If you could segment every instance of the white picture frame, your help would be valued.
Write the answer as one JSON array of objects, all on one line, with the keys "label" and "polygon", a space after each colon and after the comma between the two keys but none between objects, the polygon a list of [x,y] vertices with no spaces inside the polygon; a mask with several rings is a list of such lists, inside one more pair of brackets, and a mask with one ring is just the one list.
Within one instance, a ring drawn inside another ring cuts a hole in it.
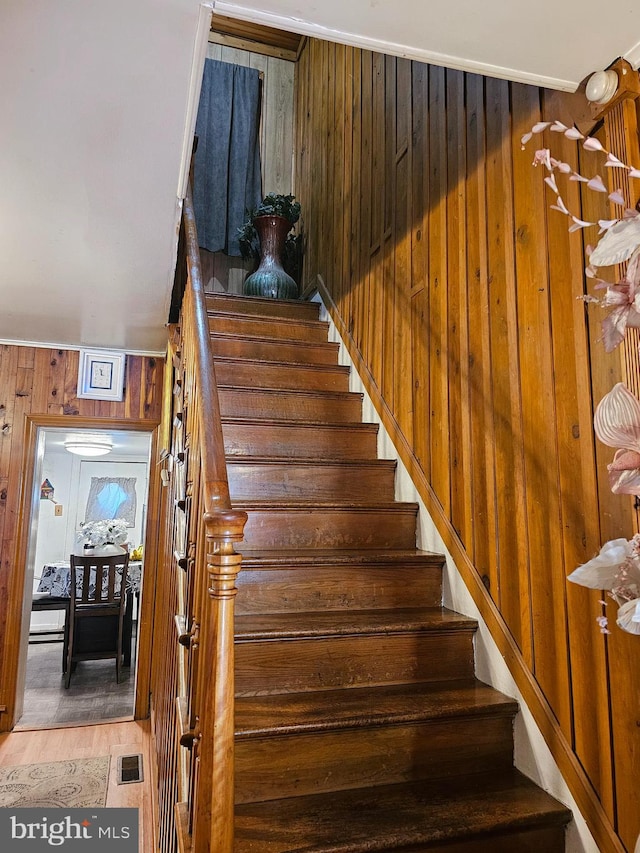
[{"label": "white picture frame", "polygon": [[124,373],[126,357],[124,353],[120,353],[104,350],[90,350],[80,349],[77,398],[113,401],[122,401],[124,393]]}]

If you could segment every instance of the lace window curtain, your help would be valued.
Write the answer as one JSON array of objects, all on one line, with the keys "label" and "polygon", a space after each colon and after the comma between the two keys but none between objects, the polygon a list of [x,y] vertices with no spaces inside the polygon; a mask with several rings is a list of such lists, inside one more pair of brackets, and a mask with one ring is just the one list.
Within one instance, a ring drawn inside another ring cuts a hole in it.
[{"label": "lace window curtain", "polygon": [[199,245],[210,252],[223,251],[232,256],[240,256],[237,232],[245,222],[246,212],[257,206],[262,198],[259,138],[260,108],[260,79],[258,70],[206,58],[196,126],[198,141],[194,162],[193,197]]},{"label": "lace window curtain", "polygon": [[85,514],[85,522],[89,522],[121,518],[125,520],[128,527],[135,527],[137,500],[135,487],[137,477],[92,477],[87,502]]}]

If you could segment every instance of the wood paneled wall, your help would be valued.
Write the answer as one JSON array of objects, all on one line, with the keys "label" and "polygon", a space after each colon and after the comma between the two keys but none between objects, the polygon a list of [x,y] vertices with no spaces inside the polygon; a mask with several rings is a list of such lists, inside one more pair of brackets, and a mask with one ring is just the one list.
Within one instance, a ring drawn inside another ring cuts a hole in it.
[{"label": "wood paneled wall", "polygon": [[21,626],[21,611],[18,605],[23,595],[24,565],[16,557],[20,502],[26,418],[30,416],[62,416],[72,430],[74,419],[96,418],[103,420],[160,422],[164,360],[156,357],[127,356],[124,399],[120,403],[77,399],[78,351],[20,346],[0,345],[0,626],[0,660],[2,666],[0,704],[8,708],[1,718],[0,727],[5,730],[11,725],[18,649]]},{"label": "wood paneled wall", "polygon": [[[311,40],[303,51],[298,68],[296,147],[296,188],[306,223],[305,283],[328,291],[336,320],[416,481],[558,760],[602,850],[622,850],[618,837],[632,850],[640,828],[637,792],[640,764],[638,640],[612,626],[611,636],[600,635],[595,619],[602,611],[600,595],[566,582],[568,573],[595,554],[605,539],[634,532],[631,500],[610,494],[605,470],[613,451],[596,445],[592,424],[593,406],[622,375],[620,351],[607,356],[599,342],[599,322],[578,298],[585,292],[582,236],[568,234],[566,219],[550,210],[541,170],[530,166],[537,142],[521,151],[520,137],[540,118],[561,118],[562,101],[549,91]],[[576,183],[562,193],[570,208],[609,218],[600,198],[582,200]],[[578,166],[577,146],[554,134],[547,142],[561,158]],[[582,168],[591,174],[602,169],[583,154]]]},{"label": "wood paneled wall", "polygon": [[[260,143],[263,195],[272,192],[287,194],[292,193],[293,177],[294,96],[295,62],[248,51],[210,43],[207,54],[208,58],[243,66],[255,68],[262,72],[262,89]],[[221,252],[212,253],[201,251],[205,288],[210,291],[236,293],[241,294],[244,279],[252,267],[252,262],[227,256]]]}]

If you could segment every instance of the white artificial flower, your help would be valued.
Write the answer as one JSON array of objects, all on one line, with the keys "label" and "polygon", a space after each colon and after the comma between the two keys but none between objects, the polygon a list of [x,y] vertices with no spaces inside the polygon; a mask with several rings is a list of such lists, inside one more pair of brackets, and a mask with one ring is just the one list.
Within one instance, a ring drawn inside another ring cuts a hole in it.
[{"label": "white artificial flower", "polygon": [[618,626],[623,630],[632,634],[640,635],[640,599],[636,598],[626,602],[619,607],[616,621]]},{"label": "white artificial flower", "polygon": [[611,540],[604,544],[599,554],[591,560],[575,569],[568,577],[568,581],[593,589],[602,589],[611,590],[615,581],[621,565],[633,554],[631,543],[623,538]]}]

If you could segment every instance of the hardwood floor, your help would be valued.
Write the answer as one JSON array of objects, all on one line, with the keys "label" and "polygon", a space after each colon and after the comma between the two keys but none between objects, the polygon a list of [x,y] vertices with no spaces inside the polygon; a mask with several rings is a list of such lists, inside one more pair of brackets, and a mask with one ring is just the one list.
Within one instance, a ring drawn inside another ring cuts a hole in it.
[{"label": "hardwood floor", "polygon": [[[36,731],[16,731],[0,736],[0,766],[6,766],[55,761],[73,758],[86,758],[110,755],[111,760],[106,807],[111,808],[120,807],[135,808],[139,809],[140,837],[140,853],[150,853],[155,850],[154,825],[152,802],[152,774],[150,722],[146,720],[111,723],[78,727],[69,727]],[[142,783],[117,784],[117,759],[119,755],[143,754],[143,779]]]}]

